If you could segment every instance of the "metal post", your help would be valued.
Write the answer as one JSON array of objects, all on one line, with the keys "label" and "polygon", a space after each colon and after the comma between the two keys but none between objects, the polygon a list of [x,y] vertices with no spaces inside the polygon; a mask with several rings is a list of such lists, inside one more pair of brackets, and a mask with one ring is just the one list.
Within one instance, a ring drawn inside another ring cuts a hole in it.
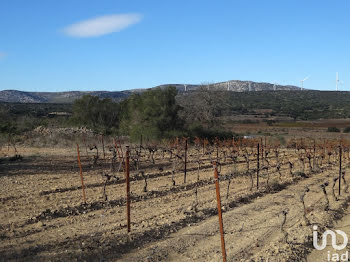
[{"label": "metal post", "polygon": [[341,182],[342,166],[342,148],[340,144],[339,149],[339,180],[338,178],[339,182],[339,196],[341,193]]},{"label": "metal post", "polygon": [[217,204],[218,213],[220,230],[221,242],[222,252],[223,262],[226,262],[226,252],[225,245],[224,232],[222,216],[221,204],[220,193],[219,180],[218,175],[217,164],[218,163],[214,162],[214,175],[216,188]]},{"label": "metal post", "polygon": [[259,178],[260,162],[260,145],[258,142],[257,149],[257,189],[259,189]]},{"label": "metal post", "polygon": [[130,189],[129,170],[129,146],[126,146],[126,164],[125,162],[126,168],[125,167],[126,173],[126,196],[127,214],[127,231],[129,232],[131,231],[130,222]]},{"label": "metal post", "polygon": [[184,162],[185,160],[184,167],[184,183],[186,183],[187,169],[187,158],[188,142],[186,138],[185,141],[185,149]]}]

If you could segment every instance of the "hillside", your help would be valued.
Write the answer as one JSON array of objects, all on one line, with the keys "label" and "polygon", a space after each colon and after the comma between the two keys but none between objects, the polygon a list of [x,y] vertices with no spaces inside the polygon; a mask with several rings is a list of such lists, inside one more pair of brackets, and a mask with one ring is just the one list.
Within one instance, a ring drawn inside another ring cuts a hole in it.
[{"label": "hillside", "polygon": [[194,121],[205,122],[214,117],[238,115],[250,115],[258,113],[268,116],[287,116],[295,119],[304,120],[318,119],[341,118],[350,118],[350,92],[318,91],[286,91],[238,92],[216,91],[207,91],[180,93],[177,98],[177,102],[184,108],[186,118],[190,118],[190,121]]},{"label": "hillside", "polygon": [[113,92],[103,91],[97,91],[87,92],[81,91],[59,92],[29,92],[14,90],[4,90],[0,92],[0,102],[23,103],[72,103],[76,99],[88,94],[102,98],[111,98],[116,101],[119,101],[129,96],[133,92],[129,91],[117,91]]},{"label": "hillside", "polygon": [[[187,120],[191,121],[206,122],[210,119],[223,116],[246,115],[262,114],[268,116],[285,116],[301,120],[340,118],[350,118],[350,92],[318,91],[314,91],[310,90],[306,91],[284,91],[238,92],[216,91],[199,90],[197,91],[179,92],[176,98],[177,103],[183,108],[182,113]],[[23,115],[38,117],[47,116],[51,112],[72,112],[72,104],[68,103],[50,103],[46,102],[18,103],[8,102],[10,103],[0,103],[0,111],[3,110],[13,117]],[[99,94],[105,96],[111,93],[105,94]],[[74,99],[72,95],[69,99]],[[127,92],[124,97],[128,96]]]},{"label": "hillside", "polygon": [[[136,90],[114,91],[113,92],[107,91],[81,91],[59,92],[29,92],[14,90],[6,90],[0,91],[0,102],[30,103],[71,103],[76,99],[88,94],[102,98],[110,98],[115,101],[119,101],[127,97],[134,92],[141,92],[148,89],[134,89]],[[197,85],[185,84],[167,84],[158,86],[153,88],[161,87],[162,88],[169,86],[175,86],[179,92],[183,92],[185,89],[185,85],[187,91],[195,91],[200,89],[219,90],[228,90],[234,92],[257,91],[280,90],[297,90],[300,88],[293,86],[284,86],[267,83],[261,83],[249,81],[243,81],[233,80],[231,81],[208,84]]]},{"label": "hillside", "polygon": [[228,91],[237,92],[260,91],[271,91],[275,90],[280,91],[288,91],[299,90],[300,88],[295,86],[287,85],[280,85],[268,83],[260,82],[247,81],[233,80],[228,81],[215,83],[204,83],[199,85],[183,84],[169,84],[157,86],[163,88],[169,86],[169,85],[174,86],[181,92],[185,91],[185,85],[187,91],[195,91],[201,89],[213,91]]}]

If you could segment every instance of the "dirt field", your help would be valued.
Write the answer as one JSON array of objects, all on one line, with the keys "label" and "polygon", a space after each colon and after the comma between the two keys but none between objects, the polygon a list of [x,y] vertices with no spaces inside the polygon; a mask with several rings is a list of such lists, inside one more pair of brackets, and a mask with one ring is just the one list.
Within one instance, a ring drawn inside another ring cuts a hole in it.
[{"label": "dirt field", "polygon": [[[85,148],[81,148],[83,175],[86,188],[87,204],[83,203],[76,148],[49,148],[19,147],[18,151],[24,159],[11,161],[9,156],[13,154],[3,147],[1,152],[0,175],[1,191],[0,224],[0,256],[2,260],[71,261],[218,261],[222,259],[215,190],[214,171],[211,163],[216,157],[215,149],[208,155],[192,148],[188,151],[187,180],[184,184],[183,162],[179,160],[174,174],[175,186],[172,179],[175,158],[159,150],[154,154],[155,164],[145,152],[137,172],[131,159],[131,232],[127,234],[126,219],[125,179],[123,170],[111,172],[110,165],[112,154],[106,150],[106,160],[101,155],[97,163],[93,164],[93,151],[86,155]],[[251,153],[249,163],[254,185],[251,189],[251,178],[247,172],[247,163],[242,155],[237,157],[236,164],[220,152],[220,183],[227,256],[227,261],[302,261],[312,250],[312,224],[317,224],[320,230],[332,227],[333,223],[344,215],[350,196],[346,191],[347,185],[342,180],[341,196],[336,199],[332,192],[338,192],[338,184],[333,182],[339,171],[336,154],[332,155],[329,162],[324,161],[316,166],[303,168],[294,149],[280,149],[279,161],[272,153],[261,162],[259,190],[256,184],[256,157]],[[349,170],[349,160],[345,156],[343,166],[346,180]],[[104,194],[104,183],[107,177],[101,176],[103,172],[116,176],[107,181]],[[300,197],[308,187],[309,191],[305,195],[305,210]],[[147,191],[143,176],[138,172],[143,170],[147,178]],[[320,186],[327,182],[326,196]],[[289,168],[289,162],[294,162],[293,169]],[[325,211],[328,200],[330,207]],[[280,173],[276,171],[279,162]],[[198,172],[198,159],[201,164]]]}]

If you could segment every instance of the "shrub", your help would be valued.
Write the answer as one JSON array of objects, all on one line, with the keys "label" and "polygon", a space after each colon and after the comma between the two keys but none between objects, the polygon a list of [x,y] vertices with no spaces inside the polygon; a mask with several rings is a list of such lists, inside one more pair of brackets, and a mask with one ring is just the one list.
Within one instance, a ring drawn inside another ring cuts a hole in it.
[{"label": "shrub", "polygon": [[345,133],[350,133],[350,126],[346,127],[343,131]]},{"label": "shrub", "polygon": [[259,121],[257,120],[245,119],[239,122],[243,123],[241,124],[259,124]]},{"label": "shrub", "polygon": [[336,127],[328,127],[327,132],[340,132],[340,129]]},{"label": "shrub", "polygon": [[271,126],[275,123],[277,122],[274,120],[266,120],[267,125],[270,126]]},{"label": "shrub", "polygon": [[162,138],[167,138],[181,133],[183,129],[183,122],[179,115],[181,108],[176,102],[177,91],[175,87],[169,87],[171,86],[162,89],[160,88],[151,89],[139,94],[133,94],[128,99],[123,101],[122,104],[123,111],[121,125],[122,129],[122,133],[130,135],[131,139],[138,141],[141,133],[145,139],[158,140]]},{"label": "shrub", "polygon": [[215,129],[207,129],[205,128],[201,125],[197,123],[190,125],[188,132],[187,133],[188,136],[193,138],[196,137],[202,138],[206,138],[210,140],[217,138],[220,139],[230,139],[233,137],[238,137],[236,136],[238,135],[233,132],[223,130]]}]

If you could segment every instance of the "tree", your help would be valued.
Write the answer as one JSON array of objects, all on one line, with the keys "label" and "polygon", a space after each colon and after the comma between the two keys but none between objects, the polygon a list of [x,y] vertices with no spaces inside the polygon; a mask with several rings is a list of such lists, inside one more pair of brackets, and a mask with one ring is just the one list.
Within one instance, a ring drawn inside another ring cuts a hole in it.
[{"label": "tree", "polygon": [[116,129],[119,127],[120,105],[117,103],[112,102],[110,98],[100,99],[96,96],[86,95],[81,98],[76,100],[75,101],[73,107],[73,114],[72,121],[78,124],[86,126],[93,129],[93,130],[105,133],[110,133],[114,127]]},{"label": "tree", "polygon": [[140,94],[133,94],[132,96],[122,103],[123,116],[122,127],[124,132],[130,135],[132,139],[138,139],[141,134],[150,139],[158,139],[164,137],[169,137],[179,132],[183,124],[179,116],[180,106],[176,104],[175,98],[177,93],[176,87],[169,87],[171,86],[162,89],[158,88],[148,90]]}]

